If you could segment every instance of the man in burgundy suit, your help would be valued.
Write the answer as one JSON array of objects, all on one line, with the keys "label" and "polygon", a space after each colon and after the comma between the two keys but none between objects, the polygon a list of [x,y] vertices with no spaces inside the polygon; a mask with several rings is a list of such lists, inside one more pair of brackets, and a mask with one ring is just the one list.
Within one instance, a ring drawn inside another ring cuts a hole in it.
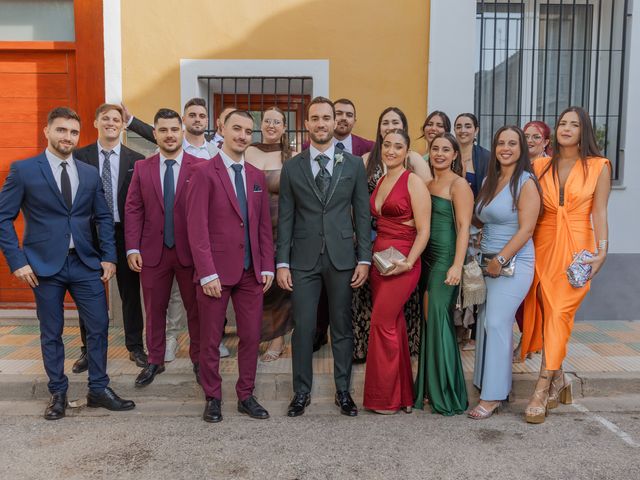
[{"label": "man in burgundy suit", "polygon": [[199,326],[193,263],[187,236],[186,217],[186,191],[195,166],[204,161],[183,151],[183,130],[180,115],[171,109],[159,109],[154,118],[154,135],[160,151],[149,158],[136,162],[125,206],[125,242],[129,267],[140,274],[146,315],[146,334],[148,353],[148,364],[136,378],[135,385],[141,387],[151,384],[156,375],[164,372],[166,313],[173,281],[175,275],[186,311],[190,341],[190,354],[197,382],[199,365]]},{"label": "man in burgundy suit", "polygon": [[274,254],[268,193],[263,172],[244,161],[244,152],[251,142],[253,123],[251,115],[247,111],[235,110],[225,118],[223,129],[224,142],[220,153],[209,161],[196,167],[187,192],[187,230],[195,267],[195,277],[201,286],[197,288],[197,298],[201,321],[200,377],[206,398],[203,420],[213,423],[221,421],[221,378],[219,372],[219,343],[223,333],[225,314],[229,299],[233,302],[239,339],[238,354],[239,379],[236,385],[238,400],[238,411],[257,419],[265,419],[270,416],[253,395],[263,311],[263,294],[272,284],[274,273]]}]

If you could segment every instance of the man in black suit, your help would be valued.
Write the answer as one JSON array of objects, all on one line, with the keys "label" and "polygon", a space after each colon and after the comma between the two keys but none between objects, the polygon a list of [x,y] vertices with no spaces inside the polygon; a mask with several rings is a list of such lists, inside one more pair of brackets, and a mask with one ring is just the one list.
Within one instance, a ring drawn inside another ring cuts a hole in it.
[{"label": "man in black suit", "polygon": [[[98,141],[74,151],[75,158],[97,168],[101,177],[107,204],[114,218],[117,259],[116,279],[121,300],[125,335],[125,344],[129,353],[130,360],[135,362],[138,367],[143,368],[147,365],[147,356],[144,349],[143,338],[143,318],[141,306],[139,275],[128,267],[124,242],[124,206],[134,167],[136,161],[145,157],[121,143],[121,136],[124,126],[122,109],[119,105],[103,104],[97,108],[94,126],[98,131]],[[88,361],[86,350],[86,331],[82,316],[80,316],[80,328],[83,345],[81,356],[74,364],[72,370],[75,374],[88,370]]]}]

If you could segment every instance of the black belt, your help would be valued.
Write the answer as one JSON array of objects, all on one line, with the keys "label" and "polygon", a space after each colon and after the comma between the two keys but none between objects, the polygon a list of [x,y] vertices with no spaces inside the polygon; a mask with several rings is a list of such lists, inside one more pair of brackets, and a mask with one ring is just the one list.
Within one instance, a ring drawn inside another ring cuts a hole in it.
[{"label": "black belt", "polygon": [[76,255],[77,253],[76,254],[76,249],[74,248],[70,248],[68,251],[68,256],[71,255]]}]

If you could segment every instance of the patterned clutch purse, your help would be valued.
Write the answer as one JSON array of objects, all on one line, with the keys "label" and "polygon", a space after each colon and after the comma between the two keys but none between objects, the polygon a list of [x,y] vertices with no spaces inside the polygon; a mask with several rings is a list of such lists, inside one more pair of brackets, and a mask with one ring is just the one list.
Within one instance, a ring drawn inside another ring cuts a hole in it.
[{"label": "patterned clutch purse", "polygon": [[394,262],[400,262],[406,260],[406,258],[403,254],[393,247],[390,247],[386,249],[378,252],[373,253],[373,260],[374,264],[380,273],[385,274],[392,270],[395,266]]},{"label": "patterned clutch purse", "polygon": [[574,259],[568,267],[566,272],[568,280],[572,287],[576,288],[580,288],[584,287],[591,277],[592,267],[590,264],[584,263],[584,260],[593,258],[593,254],[587,250],[584,249],[574,255]]}]

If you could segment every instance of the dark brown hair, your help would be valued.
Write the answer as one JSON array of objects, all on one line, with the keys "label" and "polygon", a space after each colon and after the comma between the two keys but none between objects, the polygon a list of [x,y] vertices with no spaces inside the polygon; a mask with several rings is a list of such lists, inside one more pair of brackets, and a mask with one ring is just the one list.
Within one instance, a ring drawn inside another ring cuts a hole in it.
[{"label": "dark brown hair", "polygon": [[[462,176],[462,163],[461,152],[459,144],[457,140],[454,135],[448,132],[445,132],[435,137],[431,144],[432,146],[436,139],[442,138],[446,139],[450,143],[454,150],[457,155],[453,161],[451,166],[451,170],[459,176]],[[429,151],[429,168],[431,172],[432,176],[435,176],[433,168],[431,164],[431,156]]]},{"label": "dark brown hair", "polygon": [[350,99],[345,98],[341,98],[339,99],[338,99],[333,102],[334,106],[338,104],[345,104],[349,105],[353,108],[354,112],[354,117],[356,117],[356,108],[354,104]]},{"label": "dark brown hair", "polygon": [[325,97],[320,96],[314,97],[307,106],[306,111],[306,118],[308,121],[309,117],[309,113],[310,109],[313,105],[320,104],[326,104],[330,105],[333,114],[334,120],[335,118],[335,107],[333,102],[329,99]]},{"label": "dark brown hair", "polygon": [[536,185],[539,195],[542,197],[541,189],[537,181],[529,159],[527,144],[523,131],[517,126],[508,125],[498,129],[494,136],[486,176],[477,198],[478,213],[493,200],[497,193],[497,189],[500,177],[501,167],[500,163],[497,159],[497,147],[500,135],[506,131],[514,131],[518,136],[518,141],[520,149],[520,155],[516,163],[516,166],[510,180],[509,185],[513,201],[513,209],[516,209],[519,196],[520,180],[523,174],[526,172],[530,173]]},{"label": "dark brown hair", "polygon": [[575,112],[579,119],[580,127],[579,154],[583,169],[584,176],[586,177],[588,167],[587,162],[587,157],[599,157],[602,155],[598,146],[590,117],[586,110],[578,106],[571,106],[564,110],[560,115],[554,129],[553,148],[553,154],[550,161],[541,174],[539,178],[541,178],[551,169],[554,177],[556,176],[560,157],[560,146],[558,143],[558,134],[559,124],[567,113],[571,112]]},{"label": "dark brown hair", "polygon": [[106,112],[113,110],[117,111],[120,115],[122,119],[124,119],[123,110],[121,106],[114,104],[106,103],[102,103],[97,109],[95,115],[95,119],[98,119],[100,115],[101,115]]},{"label": "dark brown hair", "polygon": [[187,101],[184,106],[184,113],[189,108],[193,106],[198,106],[202,107],[206,109],[206,103],[205,99],[199,97],[195,97]]},{"label": "dark brown hair", "polygon": [[446,133],[451,133],[451,123],[450,119],[446,113],[442,111],[436,110],[430,113],[426,118],[421,128],[422,134],[420,138],[425,138],[424,130],[433,117],[438,116],[442,119],[443,126]]},{"label": "dark brown hair", "polygon": [[292,156],[288,135],[286,129],[287,122],[285,112],[276,106],[271,106],[264,110],[263,115],[268,111],[275,111],[281,115],[283,123],[285,130],[280,138],[279,142],[281,149],[281,160],[283,163]]},{"label": "dark brown hair", "polygon": [[80,117],[75,111],[68,107],[60,106],[62,107],[57,107],[53,109],[48,113],[47,122],[48,125],[51,125],[54,120],[58,118],[69,119],[75,120],[81,123]]},{"label": "dark brown hair", "polygon": [[383,139],[380,133],[380,129],[382,120],[385,115],[390,112],[394,112],[400,117],[402,124],[402,130],[408,131],[408,122],[405,114],[397,107],[387,107],[381,113],[378,120],[374,146],[368,156],[366,170],[367,178],[372,178],[376,171],[376,167],[382,168],[381,150]]},{"label": "dark brown hair", "polygon": [[175,111],[171,109],[166,108],[162,108],[157,111],[154,117],[154,125],[157,125],[159,119],[168,119],[177,118],[179,123],[182,124],[181,116]]},{"label": "dark brown hair", "polygon": [[227,114],[224,119],[224,123],[226,124],[230,118],[234,115],[238,115],[248,119],[252,121],[253,124],[253,118],[249,112],[245,110],[235,109]]}]

